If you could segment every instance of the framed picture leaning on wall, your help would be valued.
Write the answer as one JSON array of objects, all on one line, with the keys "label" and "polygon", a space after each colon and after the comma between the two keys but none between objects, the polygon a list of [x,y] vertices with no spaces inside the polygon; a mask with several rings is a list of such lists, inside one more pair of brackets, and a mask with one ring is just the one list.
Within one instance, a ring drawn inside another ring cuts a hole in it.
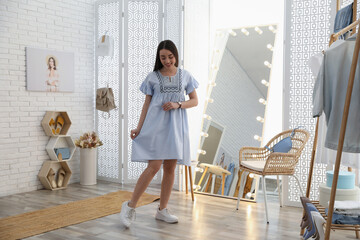
[{"label": "framed picture leaning on wall", "polygon": [[30,91],[61,92],[74,92],[74,53],[70,52],[54,51],[54,50],[34,48],[30,47],[26,47],[26,68],[27,90]]}]

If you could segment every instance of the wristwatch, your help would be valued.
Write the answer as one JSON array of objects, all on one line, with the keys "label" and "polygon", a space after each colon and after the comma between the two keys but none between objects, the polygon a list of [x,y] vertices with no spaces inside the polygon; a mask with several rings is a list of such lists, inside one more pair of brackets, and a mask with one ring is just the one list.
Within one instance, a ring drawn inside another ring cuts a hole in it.
[{"label": "wristwatch", "polygon": [[176,103],[180,104],[179,105],[179,108],[181,108],[182,104],[180,101]]}]

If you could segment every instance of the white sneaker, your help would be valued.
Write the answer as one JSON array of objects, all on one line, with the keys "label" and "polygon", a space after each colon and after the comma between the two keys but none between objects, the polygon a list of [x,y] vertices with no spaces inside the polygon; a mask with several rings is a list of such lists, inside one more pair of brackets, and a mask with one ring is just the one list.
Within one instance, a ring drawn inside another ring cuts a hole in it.
[{"label": "white sneaker", "polygon": [[179,218],[174,215],[170,214],[168,209],[166,208],[165,208],[161,210],[160,211],[158,207],[157,212],[155,218],[158,220],[160,220],[164,221],[168,223],[177,223]]},{"label": "white sneaker", "polygon": [[128,206],[128,203],[131,201],[127,201],[122,204],[122,206],[120,216],[120,220],[124,226],[125,225],[128,229],[131,224],[131,223],[136,217],[136,215],[135,208],[132,208]]}]

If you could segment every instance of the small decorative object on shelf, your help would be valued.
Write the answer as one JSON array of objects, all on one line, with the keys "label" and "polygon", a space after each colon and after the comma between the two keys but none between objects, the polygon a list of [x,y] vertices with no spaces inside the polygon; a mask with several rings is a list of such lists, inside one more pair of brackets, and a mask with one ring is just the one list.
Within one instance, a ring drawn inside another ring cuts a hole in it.
[{"label": "small decorative object on shelf", "polygon": [[72,173],[66,161],[59,162],[57,161],[45,161],[38,175],[40,181],[46,189],[53,190],[57,190],[64,189],[66,188],[72,174]]},{"label": "small decorative object on shelf", "polygon": [[88,132],[83,134],[80,138],[75,140],[75,145],[80,148],[95,148],[103,145],[102,141],[100,140],[97,134],[93,131],[94,132]]},{"label": "small decorative object on shelf", "polygon": [[83,134],[80,138],[75,140],[75,145],[80,148],[80,184],[85,185],[93,185],[97,183],[96,179],[97,175],[97,147],[104,145],[96,133],[94,132],[88,132]]},{"label": "small decorative object on shelf", "polygon": [[66,135],[71,125],[71,121],[67,112],[63,111],[47,111],[43,119],[42,120],[41,124],[47,136],[57,136]]},{"label": "small decorative object on shelf", "polygon": [[51,160],[58,161],[69,161],[72,159],[74,152],[75,154],[76,147],[73,140],[72,140],[71,136],[65,135],[61,135],[56,137],[51,137],[45,149],[46,149],[47,152]]}]

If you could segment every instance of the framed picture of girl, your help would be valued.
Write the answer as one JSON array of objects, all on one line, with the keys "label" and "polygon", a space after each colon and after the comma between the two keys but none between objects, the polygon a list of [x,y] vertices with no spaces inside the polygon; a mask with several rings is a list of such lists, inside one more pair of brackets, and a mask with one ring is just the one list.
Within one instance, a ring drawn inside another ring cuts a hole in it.
[{"label": "framed picture of girl", "polygon": [[27,47],[26,50],[26,74],[27,82],[26,86],[28,91],[62,92],[74,92],[74,53],[35,48]]}]

